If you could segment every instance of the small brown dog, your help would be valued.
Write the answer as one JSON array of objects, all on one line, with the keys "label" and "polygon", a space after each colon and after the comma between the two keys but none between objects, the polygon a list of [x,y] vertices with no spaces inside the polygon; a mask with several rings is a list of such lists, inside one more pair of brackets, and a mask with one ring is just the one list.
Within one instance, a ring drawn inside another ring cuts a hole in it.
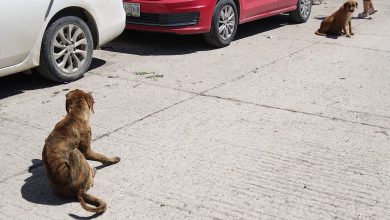
[{"label": "small brown dog", "polygon": [[[44,163],[50,186],[58,193],[65,196],[77,196],[82,206],[85,210],[98,213],[103,213],[106,209],[106,203],[103,201],[91,195],[87,194],[87,190],[93,185],[93,177],[95,176],[96,170],[90,167],[86,159],[91,160],[98,161],[106,165],[116,164],[120,161],[120,157],[112,157],[110,158],[95,152],[91,149],[91,130],[89,123],[90,112],[93,111],[94,100],[91,94],[76,89],[66,94],[66,108],[67,114],[64,119],[57,123],[54,129],[50,134],[45,141],[45,145],[42,154],[42,159]],[[87,205],[86,203],[93,205],[94,207]]]},{"label": "small brown dog", "polygon": [[[341,8],[331,15],[325,18],[321,23],[320,27],[315,33],[315,34],[323,36],[330,35],[340,35],[345,34],[347,38],[352,36],[350,35],[354,35],[351,24],[352,13],[354,12],[355,8],[357,8],[358,4],[355,0],[347,0],[349,1],[345,2]],[[347,25],[349,25],[349,33],[347,30]]]}]

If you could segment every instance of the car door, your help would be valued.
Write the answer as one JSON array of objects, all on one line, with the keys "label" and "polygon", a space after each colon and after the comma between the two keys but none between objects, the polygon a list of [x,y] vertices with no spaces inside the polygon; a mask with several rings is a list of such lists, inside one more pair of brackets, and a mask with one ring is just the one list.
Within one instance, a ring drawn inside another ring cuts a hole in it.
[{"label": "car door", "polygon": [[290,7],[298,5],[297,4],[297,0],[278,0],[278,9],[282,9]]},{"label": "car door", "polygon": [[243,8],[243,12],[242,17],[243,19],[253,17],[257,15],[275,10],[276,9],[278,0],[242,0]]},{"label": "car door", "polygon": [[45,21],[45,16],[49,6],[53,0],[13,0],[9,1],[2,1],[0,8],[0,68],[2,68],[18,64],[25,60],[33,46]]}]

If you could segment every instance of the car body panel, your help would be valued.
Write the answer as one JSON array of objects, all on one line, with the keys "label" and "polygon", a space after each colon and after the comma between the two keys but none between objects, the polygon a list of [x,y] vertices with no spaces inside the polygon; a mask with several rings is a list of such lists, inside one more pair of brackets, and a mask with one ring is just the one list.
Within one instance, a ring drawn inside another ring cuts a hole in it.
[{"label": "car body panel", "polygon": [[283,13],[292,11],[296,9],[296,6],[290,6],[292,7],[284,8],[277,10],[267,12],[260,14],[247,18],[240,20],[240,24],[249,22],[254,21],[259,19],[276,15]]},{"label": "car body panel", "polygon": [[[125,26],[125,14],[123,7],[122,0],[96,0],[92,1],[86,0],[35,0],[34,1],[28,0],[13,0],[19,2],[46,2],[46,5],[40,4],[40,9],[34,4],[31,8],[35,11],[39,11],[43,14],[38,16],[43,22],[36,32],[29,34],[29,37],[34,39],[32,45],[27,53],[22,60],[13,60],[13,64],[4,66],[2,69],[0,66],[0,76],[4,76],[10,74],[26,70],[38,66],[39,62],[41,48],[41,44],[44,33],[49,23],[53,17],[63,10],[72,7],[80,8],[92,17],[96,25],[98,34],[98,41],[96,45],[100,46],[108,42],[121,34]],[[21,30],[28,25],[16,26],[9,27],[12,29],[13,36],[23,33]],[[0,13],[0,21],[5,23],[6,17]],[[1,48],[3,48],[2,39],[4,35],[0,35]],[[14,44],[20,44],[20,39],[18,42],[14,42]],[[9,53],[5,50],[2,50],[2,53]],[[49,6],[49,2],[53,2],[50,8]],[[4,26],[4,24],[0,23],[0,27]],[[10,11],[16,11],[13,9],[9,8]],[[4,54],[0,59],[5,58]],[[31,22],[26,23],[30,26]]]},{"label": "car body panel", "polygon": [[[0,11],[0,21],[1,39],[0,62],[0,68],[2,68],[20,63],[28,56],[32,48],[45,21],[45,14],[48,8],[50,2],[46,0],[37,0],[33,1],[19,0],[8,1],[7,4],[2,4]],[[17,9],[17,12],[14,10]]]},{"label": "car body panel", "polygon": [[278,0],[243,0],[239,2],[242,4],[241,11],[241,13],[240,20],[244,20],[249,18],[254,17],[260,14],[262,14],[273,11],[276,8]]}]

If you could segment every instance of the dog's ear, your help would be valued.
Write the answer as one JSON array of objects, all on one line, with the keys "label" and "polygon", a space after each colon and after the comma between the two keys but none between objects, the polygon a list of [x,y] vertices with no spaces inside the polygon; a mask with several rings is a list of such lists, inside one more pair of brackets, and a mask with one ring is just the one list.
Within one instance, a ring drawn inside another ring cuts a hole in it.
[{"label": "dog's ear", "polygon": [[349,1],[345,2],[342,6],[341,9],[346,10],[348,11],[349,9]]},{"label": "dog's ear", "polygon": [[66,107],[65,105],[66,109],[66,112],[69,113],[70,107],[72,103],[70,99],[66,99]]},{"label": "dog's ear", "polygon": [[92,112],[93,113],[94,113],[94,109],[93,107],[94,103],[95,103],[93,98],[91,94],[93,93],[85,93],[84,97],[89,107]]},{"label": "dog's ear", "polygon": [[66,106],[65,105],[66,109],[66,112],[69,113],[71,105],[72,105],[72,102],[70,98],[70,93],[72,92],[70,92],[66,94],[66,104],[65,102]]}]

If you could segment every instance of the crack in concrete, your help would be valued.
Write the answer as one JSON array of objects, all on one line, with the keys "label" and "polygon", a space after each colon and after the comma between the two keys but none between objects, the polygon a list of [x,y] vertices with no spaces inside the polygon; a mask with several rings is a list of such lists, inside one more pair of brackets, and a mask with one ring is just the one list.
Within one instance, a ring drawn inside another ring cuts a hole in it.
[{"label": "crack in concrete", "polygon": [[[149,85],[157,87],[164,88],[177,91],[191,94],[196,95],[200,94],[199,93],[186,90],[177,88],[164,85],[158,84],[153,83],[145,81],[142,81],[131,79],[120,77],[115,77],[115,79],[124,80],[124,81],[137,83]],[[90,73],[92,74],[107,78],[111,78],[110,77],[99,73]]]},{"label": "crack in concrete", "polygon": [[235,82],[246,77],[259,72],[258,71],[258,70],[267,66],[274,64],[279,61],[292,56],[303,51],[320,43],[321,42],[315,42],[303,48],[293,52],[285,56],[280,57],[273,60],[267,63],[266,63],[259,67],[255,68],[255,69],[240,75],[237,77],[233,78],[233,79],[219,84],[200,93],[201,95],[212,90],[219,88],[226,85],[226,84]]},{"label": "crack in concrete", "polygon": [[390,119],[390,116],[383,115],[375,113],[371,113],[363,111],[352,110],[335,107],[332,107],[332,108],[347,112],[351,113],[360,114],[366,115],[370,115],[382,118],[389,119]]},{"label": "crack in concrete", "polygon": [[175,103],[165,107],[161,109],[147,115],[139,119],[126,124],[116,129],[99,136],[93,139],[92,140],[92,141],[96,141],[103,138],[108,136],[116,132],[125,128],[133,125],[144,120],[153,116],[168,109],[185,102],[194,98],[198,96],[199,95],[195,95],[188,98]]},{"label": "crack in concrete", "polygon": [[12,120],[8,118],[2,118],[4,117],[0,118],[0,120],[5,121],[11,122],[12,123],[16,123],[16,124],[28,127],[33,128],[47,132],[46,131],[46,130],[40,127],[33,125],[23,123],[15,120],[16,119]]},{"label": "crack in concrete", "polygon": [[390,36],[390,34],[382,34],[368,33],[364,33],[358,32],[359,35],[369,36],[373,36],[386,37]]},{"label": "crack in concrete", "polygon": [[252,105],[256,106],[270,109],[274,109],[296,113],[323,118],[333,120],[340,121],[348,123],[356,124],[366,126],[383,129],[388,130],[390,130],[390,127],[386,127],[373,124],[352,121],[340,118],[327,116],[322,115],[314,113],[306,112],[298,110],[291,109],[274,106],[262,104],[255,103],[247,101],[237,100],[239,99],[221,97],[221,96],[203,94],[202,96],[207,97],[220,99],[233,102],[239,103]]},{"label": "crack in concrete", "polygon": [[373,51],[388,53],[390,53],[390,51],[388,50],[379,49],[373,48],[361,47],[359,46],[345,45],[337,43],[327,42],[322,42],[322,44],[334,45],[342,47],[350,48],[361,49]]}]

